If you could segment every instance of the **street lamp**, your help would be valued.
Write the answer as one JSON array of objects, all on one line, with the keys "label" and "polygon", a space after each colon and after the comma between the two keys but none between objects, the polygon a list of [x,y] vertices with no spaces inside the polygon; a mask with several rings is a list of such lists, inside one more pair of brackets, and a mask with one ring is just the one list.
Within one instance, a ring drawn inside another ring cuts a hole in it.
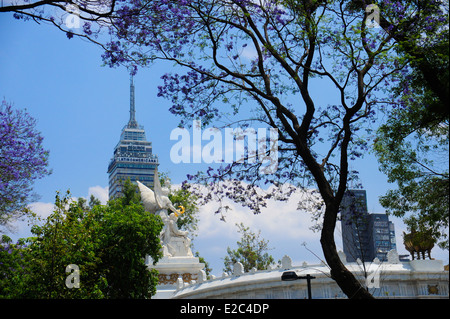
[{"label": "street lamp", "polygon": [[283,281],[292,281],[302,279],[306,279],[307,281],[308,299],[312,299],[311,290],[311,279],[315,279],[317,277],[312,276],[309,274],[308,274],[305,276],[298,276],[295,271],[287,271],[282,274],[281,279]]}]

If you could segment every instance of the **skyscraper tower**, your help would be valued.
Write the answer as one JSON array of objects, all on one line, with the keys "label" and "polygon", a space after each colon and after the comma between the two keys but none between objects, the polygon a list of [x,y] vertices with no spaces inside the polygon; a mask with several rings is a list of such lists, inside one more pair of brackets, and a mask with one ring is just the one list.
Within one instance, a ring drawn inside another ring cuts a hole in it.
[{"label": "skyscraper tower", "polygon": [[365,190],[348,190],[343,197],[341,204],[341,223],[343,247],[344,252],[349,262],[354,262],[358,258],[363,261],[373,261],[373,256],[371,251],[369,225],[369,215],[367,207],[367,199]]},{"label": "skyscraper tower", "polygon": [[131,75],[130,84],[130,117],[128,122],[123,129],[118,144],[115,146],[113,156],[109,164],[107,171],[109,175],[109,198],[112,199],[121,194],[122,184],[128,177],[133,182],[138,180],[147,186],[153,188],[155,170],[159,164],[157,156],[152,153],[152,143],[147,141],[144,128],[137,123],[135,116],[135,90],[133,78]]},{"label": "skyscraper tower", "polygon": [[386,214],[372,214],[368,213],[367,204],[367,196],[365,190],[348,190],[344,196],[341,205],[341,222],[343,249],[348,261],[353,262],[359,259],[364,262],[371,262],[375,257],[382,261],[387,261],[387,253],[392,249],[396,250],[396,241],[394,225],[389,219]]}]

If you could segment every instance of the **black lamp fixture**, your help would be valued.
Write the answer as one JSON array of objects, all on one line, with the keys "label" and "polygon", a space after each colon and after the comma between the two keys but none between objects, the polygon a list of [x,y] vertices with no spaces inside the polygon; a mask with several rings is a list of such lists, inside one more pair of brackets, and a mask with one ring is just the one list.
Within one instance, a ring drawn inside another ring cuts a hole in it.
[{"label": "black lamp fixture", "polygon": [[296,272],[294,271],[287,271],[282,273],[281,280],[284,281],[291,281],[303,279],[306,279],[307,281],[308,299],[312,299],[311,288],[311,279],[315,279],[317,277],[312,276],[309,274],[308,274],[305,276],[298,276]]}]

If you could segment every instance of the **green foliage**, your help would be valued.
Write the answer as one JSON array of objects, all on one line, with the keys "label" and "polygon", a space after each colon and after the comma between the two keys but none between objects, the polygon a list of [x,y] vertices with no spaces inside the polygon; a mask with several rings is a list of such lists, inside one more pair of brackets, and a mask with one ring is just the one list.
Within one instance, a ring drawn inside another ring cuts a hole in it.
[{"label": "green foliage", "polygon": [[263,239],[260,239],[260,231],[257,233],[252,232],[249,227],[245,227],[243,223],[236,224],[239,233],[241,233],[241,240],[237,242],[238,248],[235,250],[230,249],[230,247],[227,248],[227,255],[224,259],[224,272],[232,272],[233,266],[235,263],[240,262],[244,267],[244,271],[247,272],[254,268],[258,270],[264,270],[274,263],[274,258],[266,252],[269,250],[268,245],[269,242]]},{"label": "green foliage", "polygon": [[204,263],[205,264],[205,268],[204,266],[203,271],[205,271],[206,275],[208,280],[211,279],[210,275],[212,271],[212,267],[211,269],[209,262],[206,261],[204,257],[200,256],[200,254],[198,251],[194,253],[195,257],[198,257],[200,263]]},{"label": "green foliage", "polygon": [[[109,202],[107,214],[108,218],[105,222],[109,225],[109,230],[104,242],[110,253],[103,258],[103,262],[108,269],[109,297],[114,298],[145,298],[149,297],[156,292],[157,278],[157,274],[155,270],[149,271],[143,261],[148,254],[156,263],[162,256],[159,235],[163,225],[160,217],[144,211],[142,204],[137,200],[141,197],[134,190],[131,197],[131,191],[127,196],[126,185],[124,192],[125,197]],[[128,202],[128,205],[123,205],[123,202]]]},{"label": "green foliage", "polygon": [[413,230],[412,232],[407,234],[405,232],[403,235],[405,245],[408,245],[410,249],[412,248],[415,250],[425,250],[432,249],[436,241],[434,238],[433,234],[429,231],[421,232],[417,232]]},{"label": "green foliage", "polygon": [[448,249],[448,242],[446,233],[449,223],[449,182],[448,159],[448,132],[448,124],[437,126],[433,128],[411,130],[408,135],[408,125],[401,124],[410,120],[412,112],[405,112],[409,115],[403,114],[398,114],[398,118],[393,118],[385,125],[381,127],[378,133],[379,137],[375,144],[375,150],[380,163],[380,170],[387,174],[389,182],[396,183],[399,188],[389,191],[380,198],[380,202],[389,212],[398,217],[404,217],[408,213],[413,213],[404,220],[410,230],[415,228],[422,231],[432,228],[434,237],[441,238],[440,246]]},{"label": "green foliage", "polygon": [[[157,272],[146,269],[145,258],[148,254],[155,262],[161,257],[159,235],[163,225],[160,218],[145,211],[132,183],[124,183],[124,197],[113,200],[103,207],[91,198],[90,203],[95,205],[87,208],[84,201],[71,202],[69,192],[62,198],[57,193],[54,211],[42,226],[34,226],[32,231],[35,236],[12,246],[6,237],[0,255],[2,262],[0,266],[0,298],[148,298],[156,292]],[[68,275],[65,271],[68,264],[76,264],[80,270],[80,288],[68,288],[65,283]]]},{"label": "green foliage", "polygon": [[8,236],[2,235],[0,242],[0,298],[11,297],[15,297],[17,291],[24,291],[26,288],[26,283],[23,279],[23,275],[22,266],[29,260],[27,253],[28,250],[26,240],[20,240],[15,245]]},{"label": "green foliage", "polygon": [[197,200],[195,195],[184,189],[179,189],[175,190],[172,190],[170,194],[169,193],[169,198],[175,207],[184,206],[185,212],[178,218],[177,223],[178,228],[181,229],[187,230],[191,239],[195,237],[196,235],[198,219],[197,212],[198,214]]},{"label": "green foliage", "polygon": [[398,217],[405,217],[405,222],[410,230],[426,231],[431,230],[433,236],[440,240],[439,246],[448,249],[449,201],[449,164],[448,160],[449,148],[449,126],[448,105],[436,95],[431,86],[420,69],[420,65],[426,62],[433,64],[437,70],[435,80],[448,89],[448,63],[449,59],[448,36],[448,31],[445,37],[431,45],[427,43],[426,47],[417,46],[416,51],[420,50],[425,52],[422,59],[411,57],[414,68],[410,76],[404,78],[394,90],[397,94],[402,95],[403,107],[392,110],[386,123],[379,128],[374,146],[375,152],[380,163],[380,170],[386,174],[389,182],[397,184],[398,188],[390,191],[380,198],[380,202],[389,212]]}]

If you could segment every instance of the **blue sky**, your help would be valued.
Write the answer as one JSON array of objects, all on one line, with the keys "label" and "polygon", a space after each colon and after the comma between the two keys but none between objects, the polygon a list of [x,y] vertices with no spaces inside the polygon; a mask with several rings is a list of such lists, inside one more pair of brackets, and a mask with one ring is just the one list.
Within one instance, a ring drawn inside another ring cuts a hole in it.
[{"label": "blue sky", "polygon": [[[65,34],[48,25],[15,20],[11,14],[0,14],[0,98],[13,103],[18,108],[26,108],[37,121],[37,128],[43,135],[45,148],[50,149],[50,164],[53,174],[35,183],[35,191],[41,196],[35,209],[51,209],[56,190],[64,192],[69,189],[74,197],[87,197],[89,192],[96,194],[105,194],[108,181],[107,166],[122,129],[129,119],[129,75],[124,68],[113,69],[101,66],[102,49],[79,39],[68,40]],[[247,210],[236,207],[226,224],[218,221],[218,217],[213,215],[212,206],[202,208],[199,235],[194,241],[197,249],[211,262],[215,272],[220,272],[223,263],[220,258],[225,256],[227,246],[235,247],[238,236],[234,222],[242,221],[262,231],[262,236],[270,241],[270,246],[277,248],[271,252],[277,260],[285,254],[290,255],[294,261],[318,262],[300,243],[307,242],[310,249],[320,255],[321,251],[318,241],[319,236],[308,230],[309,215],[295,211],[296,203],[294,199],[285,206],[275,205],[255,217]],[[170,133],[177,125],[180,120],[169,112],[170,102],[157,97],[157,86],[162,83],[159,77],[170,70],[171,64],[156,64],[150,68],[139,71],[135,78],[136,96],[136,117],[138,122],[145,127],[147,137],[153,144],[153,152],[159,156],[160,171],[168,172],[174,183],[182,183],[187,173],[194,174],[200,166],[193,164],[172,164],[169,154],[171,146],[177,142],[169,139]],[[389,186],[385,175],[379,172],[376,160],[370,153],[365,158],[352,164],[352,168],[359,169],[361,173],[360,177],[368,196],[368,207],[370,212],[385,212],[377,200]],[[401,231],[406,229],[400,220],[395,219],[399,252],[405,253],[401,240]],[[448,263],[448,252],[434,249],[435,258],[444,258]],[[26,235],[26,229],[22,225],[15,236]],[[323,88],[317,87],[315,94],[324,97]],[[285,210],[284,218],[272,210]]]}]

